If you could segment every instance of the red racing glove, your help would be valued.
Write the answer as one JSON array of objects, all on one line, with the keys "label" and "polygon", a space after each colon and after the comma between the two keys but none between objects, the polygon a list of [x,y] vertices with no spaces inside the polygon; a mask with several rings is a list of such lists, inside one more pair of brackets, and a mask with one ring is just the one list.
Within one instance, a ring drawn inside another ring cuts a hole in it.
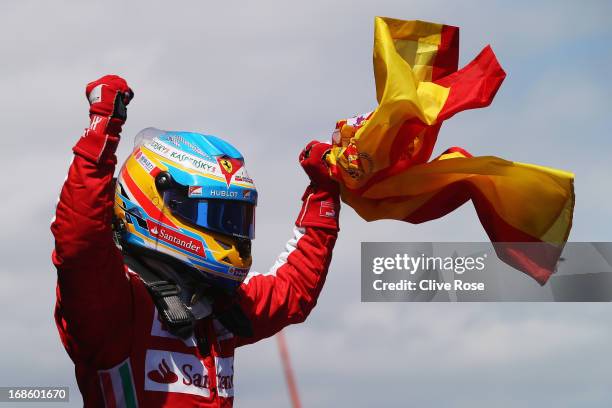
[{"label": "red racing glove", "polygon": [[328,143],[312,141],[300,152],[299,160],[301,165],[309,177],[313,185],[317,189],[323,189],[336,194],[339,192],[339,187],[337,182],[330,177],[330,170],[326,161],[326,157],[331,151],[332,146]]},{"label": "red racing glove", "polygon": [[89,102],[90,125],[73,149],[75,153],[95,162],[100,162],[105,151],[114,150],[119,140],[119,135],[127,118],[127,106],[135,94],[123,78],[115,75],[106,75],[86,85],[86,96]]},{"label": "red racing glove", "polygon": [[[134,93],[123,78],[115,75],[107,75],[89,83],[86,87],[86,96],[90,104],[90,109],[89,111],[92,122],[97,121],[101,124],[107,125],[104,133],[118,134],[121,130],[121,127],[125,122],[127,118],[127,106],[133,97]],[[94,130],[103,130],[97,128],[98,124]]]},{"label": "red racing glove", "polygon": [[315,227],[339,230],[338,223],[338,219],[340,207],[339,190],[339,185],[335,180],[331,178],[330,171],[325,158],[330,152],[332,147],[330,144],[316,141],[311,141],[300,154],[299,159],[301,165],[309,177],[311,181],[302,198],[304,204],[296,222],[297,227]]}]

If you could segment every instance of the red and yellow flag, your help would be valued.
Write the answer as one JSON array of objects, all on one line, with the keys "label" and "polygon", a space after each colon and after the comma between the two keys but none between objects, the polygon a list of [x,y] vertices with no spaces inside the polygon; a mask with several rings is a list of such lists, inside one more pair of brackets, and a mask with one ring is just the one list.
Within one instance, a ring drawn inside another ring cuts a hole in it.
[{"label": "red and yellow flag", "polygon": [[[333,149],[328,158],[333,176],[340,182],[343,200],[352,207],[366,220],[391,219],[419,223],[442,217],[471,199],[481,222],[500,258],[544,284],[553,272],[571,227],[574,202],[573,173],[539,166],[509,161],[492,156],[474,157],[461,148],[453,147],[429,162],[442,122],[462,110],[489,106],[506,75],[489,45],[464,68],[458,71],[459,28],[450,26],[419,21],[406,21],[377,17],[375,21],[374,68],[378,106],[374,112],[337,122],[333,138]],[[521,243],[544,243],[536,248]]]}]

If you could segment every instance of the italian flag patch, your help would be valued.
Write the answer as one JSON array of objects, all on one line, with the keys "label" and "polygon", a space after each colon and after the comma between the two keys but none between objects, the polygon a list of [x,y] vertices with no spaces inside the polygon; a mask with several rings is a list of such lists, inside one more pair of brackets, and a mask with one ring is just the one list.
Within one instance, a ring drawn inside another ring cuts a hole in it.
[{"label": "italian flag patch", "polygon": [[129,358],[111,369],[98,371],[102,390],[105,402],[105,407],[110,408],[137,408],[138,406],[131,367]]}]

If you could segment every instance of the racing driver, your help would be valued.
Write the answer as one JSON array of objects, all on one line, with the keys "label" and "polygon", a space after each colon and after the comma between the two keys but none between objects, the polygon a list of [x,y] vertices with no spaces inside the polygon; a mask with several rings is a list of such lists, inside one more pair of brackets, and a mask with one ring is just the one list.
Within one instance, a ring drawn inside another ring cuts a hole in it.
[{"label": "racing driver", "polygon": [[86,407],[159,407],[166,406],[232,407],[234,394],[233,356],[235,348],[269,337],[288,325],[304,321],[314,306],[324,283],[338,231],[339,190],[324,160],[330,144],[310,142],[298,158],[310,180],[294,230],[294,235],[267,275],[249,273],[257,191],[245,168],[244,158],[233,146],[217,137],[190,132],[164,131],[150,128],[138,133],[134,149],[114,178],[116,151],[133,92],[121,77],[108,75],[86,85],[86,95],[90,104],[90,125],[73,148],[74,157],[61,193],[51,228],[56,242],[52,257],[58,275],[55,319],[63,345],[74,363],[77,381]]}]

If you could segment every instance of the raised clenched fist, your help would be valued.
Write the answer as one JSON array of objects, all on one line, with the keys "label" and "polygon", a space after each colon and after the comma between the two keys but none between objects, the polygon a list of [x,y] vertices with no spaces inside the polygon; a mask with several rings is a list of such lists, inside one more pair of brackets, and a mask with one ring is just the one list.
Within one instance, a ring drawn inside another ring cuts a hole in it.
[{"label": "raised clenched fist", "polygon": [[86,96],[89,102],[90,106],[89,112],[91,121],[89,128],[86,132],[93,131],[105,134],[109,133],[119,135],[121,129],[127,118],[127,106],[135,94],[123,78],[115,75],[106,75],[86,85]]},{"label": "raised clenched fist", "polygon": [[107,75],[89,83],[86,87],[86,96],[90,104],[90,115],[98,115],[106,117],[119,119],[124,122],[127,117],[127,106],[135,94],[123,78],[115,75]]},{"label": "raised clenched fist", "polygon": [[301,151],[299,158],[300,163],[311,180],[314,187],[328,191],[332,193],[337,193],[339,189],[338,183],[331,177],[329,168],[326,160],[325,159],[326,155],[330,153],[332,146],[328,143],[312,141]]}]

